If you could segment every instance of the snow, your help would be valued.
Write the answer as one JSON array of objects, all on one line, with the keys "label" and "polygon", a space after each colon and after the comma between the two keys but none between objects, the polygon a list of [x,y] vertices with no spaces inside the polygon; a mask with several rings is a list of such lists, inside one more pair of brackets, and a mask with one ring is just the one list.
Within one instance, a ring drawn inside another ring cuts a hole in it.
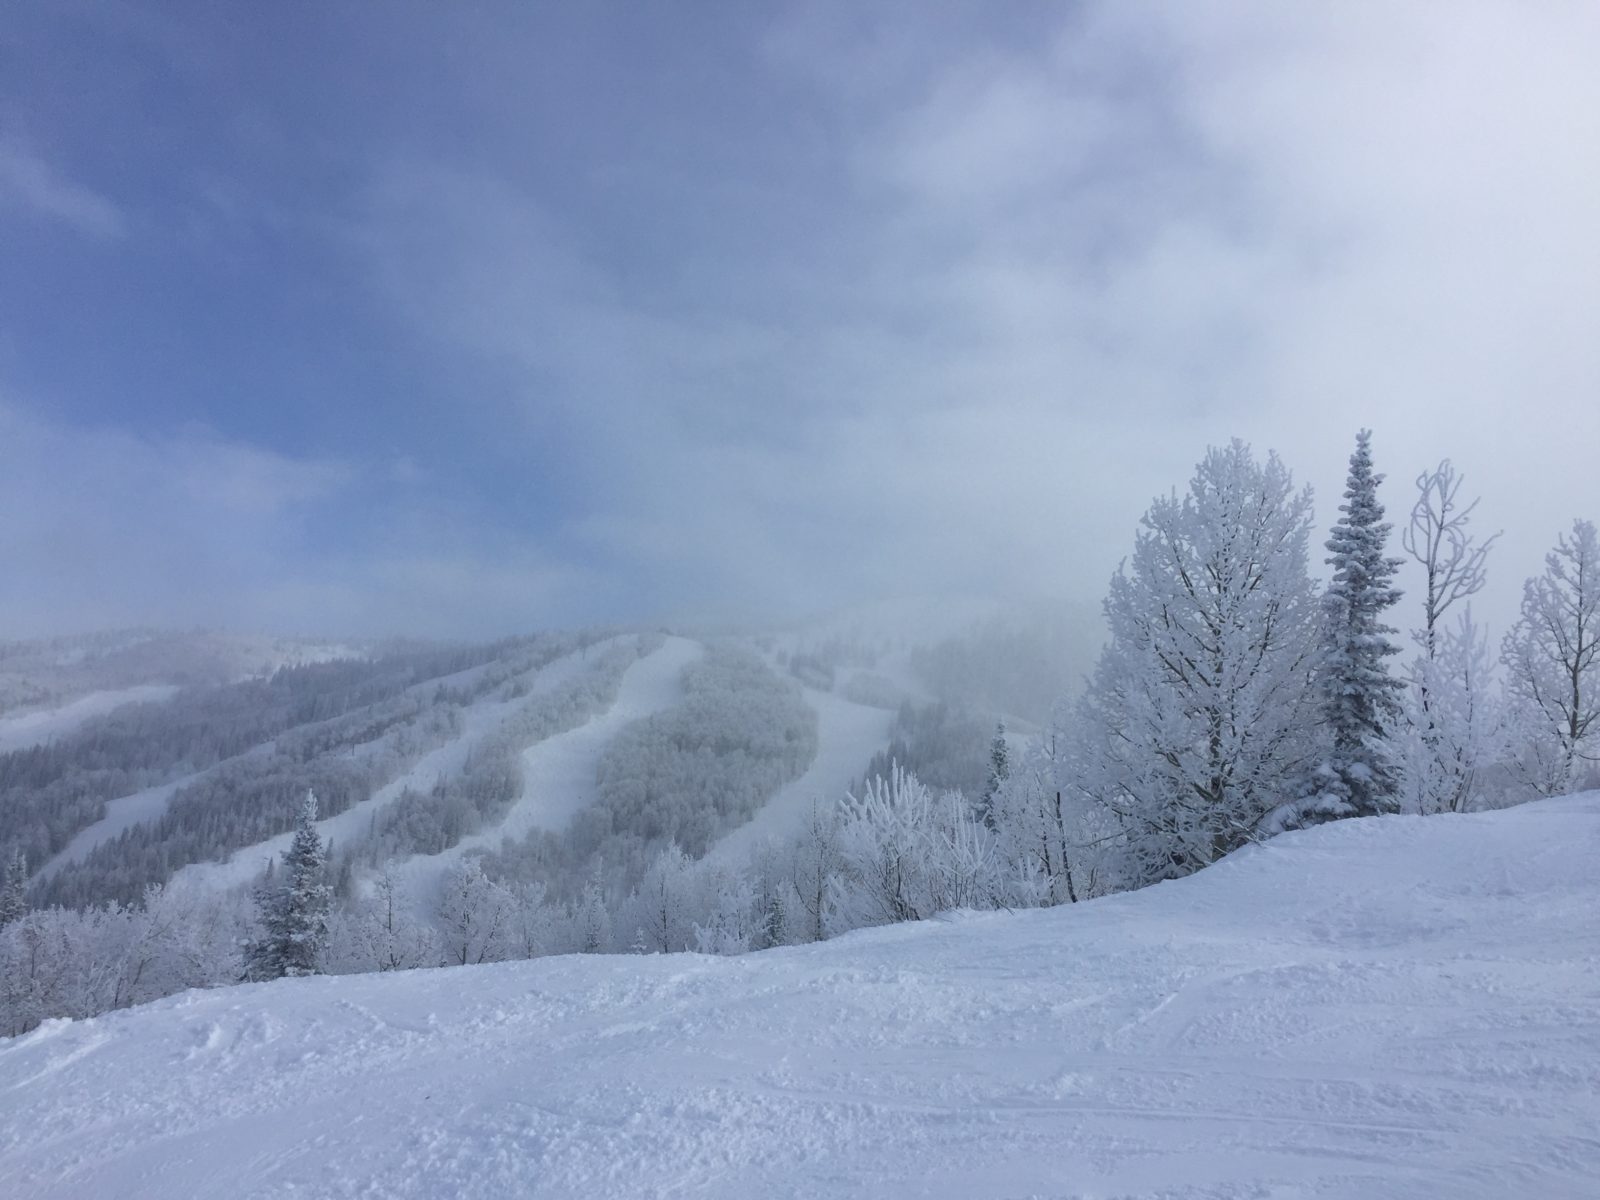
[{"label": "snow", "polygon": [[708,857],[735,864],[748,863],[752,849],[766,838],[781,839],[799,829],[815,804],[835,805],[857,784],[873,755],[888,743],[895,713],[857,704],[835,695],[807,688],[804,699],[818,714],[819,747],[813,762],[802,776],[779,790],[746,824],[730,832],[713,847]]},{"label": "snow", "polygon": [[1342,821],[1247,849],[1187,880],[1055,911],[960,916],[739,958],[583,956],[393,975],[293,980],[189,994],[87,1021],[52,1023],[0,1047],[0,1175],[8,1198],[195,1197],[851,1197],[1478,1198],[1595,1196],[1600,1145],[1600,793],[1491,814]]},{"label": "snow", "polygon": [[0,718],[0,754],[42,745],[71,733],[90,720],[129,703],[165,701],[179,690],[174,684],[146,684],[127,688],[92,692],[59,707]]}]

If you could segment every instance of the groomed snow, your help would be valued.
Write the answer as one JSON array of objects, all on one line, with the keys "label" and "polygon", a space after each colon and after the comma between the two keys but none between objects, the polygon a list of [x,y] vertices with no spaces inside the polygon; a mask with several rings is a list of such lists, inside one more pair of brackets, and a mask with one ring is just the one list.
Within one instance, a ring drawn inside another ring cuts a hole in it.
[{"label": "groomed snow", "polygon": [[1179,883],[1056,911],[985,915],[858,933],[832,943],[721,960],[698,957],[578,957],[384,976],[286,981],[181,996],[86,1022],[55,1022],[0,1048],[0,1180],[9,1199],[132,1197],[875,1197],[1448,1198],[1595,1197],[1600,1151],[1600,795],[1489,815],[1352,821],[1280,838]]}]

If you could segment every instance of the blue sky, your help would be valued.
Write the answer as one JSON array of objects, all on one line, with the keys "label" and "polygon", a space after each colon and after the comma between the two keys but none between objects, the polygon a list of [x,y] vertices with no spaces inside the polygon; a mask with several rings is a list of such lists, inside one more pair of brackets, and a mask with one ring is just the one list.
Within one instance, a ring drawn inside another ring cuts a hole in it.
[{"label": "blue sky", "polygon": [[1590,463],[1600,436],[1600,161],[1582,148],[1600,145],[1600,11],[1589,4],[1344,6],[1082,4],[208,5],[24,0],[0,23],[0,436],[0,623],[16,635],[139,621],[326,632],[472,635],[596,620],[796,613],[890,594],[983,591],[1099,597],[1151,496],[1183,481],[1206,446],[1239,435],[1276,450],[1317,489],[1326,523],[1355,428],[1369,424],[1399,507],[1412,474],[1450,454],[1507,537],[1494,562],[1497,623],[1556,532],[1575,515],[1600,516]]}]

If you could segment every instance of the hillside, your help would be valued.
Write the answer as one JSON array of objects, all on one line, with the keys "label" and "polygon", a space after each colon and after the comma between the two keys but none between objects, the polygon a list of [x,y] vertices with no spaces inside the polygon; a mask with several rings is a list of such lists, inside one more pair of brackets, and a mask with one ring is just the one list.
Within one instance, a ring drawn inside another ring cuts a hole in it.
[{"label": "hillside", "polygon": [[[650,854],[671,839],[698,857],[707,848],[737,859],[766,838],[789,836],[817,802],[832,803],[892,756],[936,785],[981,789],[994,717],[1036,708],[1035,681],[1004,663],[1020,655],[1061,679],[1062,612],[920,601],[840,614],[783,630],[674,636],[623,630],[552,632],[479,645],[376,643],[361,646],[211,634],[116,633],[0,646],[0,694],[31,699],[0,714],[0,860],[16,849],[26,858],[35,905],[138,904],[147,887],[175,879],[208,887],[246,887],[286,843],[296,804],[313,788],[343,881],[389,864],[424,898],[463,855],[490,854],[500,875],[535,878],[566,897],[598,870],[622,894],[636,883]],[[727,702],[691,701],[683,686],[699,670],[702,692]],[[769,729],[796,741],[791,749],[756,745]],[[954,677],[967,678],[977,700],[952,699]]]},{"label": "hillside", "polygon": [[1600,793],[1482,815],[1345,821],[1252,847],[1189,879],[1065,908],[905,925],[737,958],[578,956],[396,975],[294,980],[185,995],[88,1021],[52,1023],[0,1047],[0,1175],[9,1197],[331,1197],[936,1196],[1577,1198],[1592,1196],[1600,1170]]}]

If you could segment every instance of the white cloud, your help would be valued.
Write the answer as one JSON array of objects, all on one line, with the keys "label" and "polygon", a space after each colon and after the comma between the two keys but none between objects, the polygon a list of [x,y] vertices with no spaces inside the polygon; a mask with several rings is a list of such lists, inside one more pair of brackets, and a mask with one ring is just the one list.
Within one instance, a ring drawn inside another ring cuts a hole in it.
[{"label": "white cloud", "polygon": [[133,624],[198,625],[311,634],[477,636],[545,627],[573,617],[572,598],[584,582],[580,571],[547,560],[529,547],[493,542],[433,498],[384,511],[385,532],[364,539],[351,531],[350,508],[372,498],[373,477],[387,475],[333,459],[292,457],[194,430],[168,435],[134,435],[114,429],[67,427],[0,405],[0,557],[9,567],[0,580],[0,624],[9,636]]},{"label": "white cloud", "polygon": [[[1395,510],[1414,471],[1448,453],[1485,497],[1483,521],[1509,530],[1497,557],[1492,619],[1506,619],[1519,580],[1574,512],[1594,512],[1590,459],[1600,438],[1600,225],[1600,74],[1600,11],[1587,4],[1278,6],[1103,3],[1065,11],[1056,36],[1010,46],[896,37],[855,5],[772,35],[770,68],[832,108],[843,197],[808,238],[742,259],[712,241],[675,245],[669,271],[632,271],[603,245],[605,230],[555,206],[512,172],[410,163],[379,178],[358,232],[385,300],[443,345],[494,359],[522,381],[524,427],[504,436],[559,440],[573,479],[561,515],[565,539],[604,561],[606,575],[573,582],[665,609],[795,609],[893,589],[1065,590],[1097,598],[1151,496],[1181,483],[1206,445],[1238,434],[1278,451],[1318,489],[1321,521],[1330,521],[1355,428],[1372,424]],[[705,204],[734,224],[744,215],[733,181],[702,180]],[[652,234],[667,244],[680,234],[665,214]]]},{"label": "white cloud", "polygon": [[120,237],[125,230],[125,219],[120,209],[108,199],[91,189],[66,177],[22,143],[14,138],[0,137],[0,212],[10,206],[65,224],[96,238],[109,239]]}]

